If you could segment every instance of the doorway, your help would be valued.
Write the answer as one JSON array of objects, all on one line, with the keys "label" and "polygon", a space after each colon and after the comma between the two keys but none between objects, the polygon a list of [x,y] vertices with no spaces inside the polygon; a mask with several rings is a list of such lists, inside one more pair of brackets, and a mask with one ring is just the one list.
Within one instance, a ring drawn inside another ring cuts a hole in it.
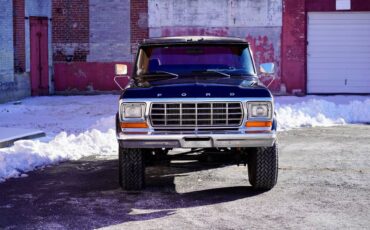
[{"label": "doorway", "polygon": [[49,95],[49,74],[48,51],[48,19],[43,17],[30,17],[30,69],[31,91],[31,95],[34,96]]}]

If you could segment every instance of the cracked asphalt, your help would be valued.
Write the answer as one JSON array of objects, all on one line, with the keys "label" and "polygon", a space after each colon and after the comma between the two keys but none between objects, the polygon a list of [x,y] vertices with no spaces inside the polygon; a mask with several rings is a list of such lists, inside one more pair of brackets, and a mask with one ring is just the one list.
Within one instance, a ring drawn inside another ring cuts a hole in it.
[{"label": "cracked asphalt", "polygon": [[334,127],[298,129],[279,133],[280,160],[278,185],[273,189],[265,193],[254,191],[249,185],[247,175],[247,167],[221,164],[216,161],[211,164],[200,164],[196,162],[180,162],[147,168],[147,189],[140,192],[124,192],[118,187],[117,174],[118,167],[116,159],[87,158],[79,161],[71,161],[31,172],[27,178],[12,179],[0,184],[0,229],[94,229],[98,228],[117,229],[267,229],[275,228],[304,229],[370,229],[370,125],[351,125]]}]

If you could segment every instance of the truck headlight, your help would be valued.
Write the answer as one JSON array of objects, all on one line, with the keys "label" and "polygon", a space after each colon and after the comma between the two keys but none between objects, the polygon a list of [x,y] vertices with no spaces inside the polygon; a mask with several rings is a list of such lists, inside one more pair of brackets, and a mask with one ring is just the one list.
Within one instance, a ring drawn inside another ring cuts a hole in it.
[{"label": "truck headlight", "polygon": [[123,120],[128,118],[130,119],[134,118],[135,119],[144,119],[145,109],[145,103],[123,103],[121,106],[121,119]]},{"label": "truck headlight", "polygon": [[272,117],[272,104],[269,102],[248,102],[248,117],[254,119],[260,119],[258,118],[265,119],[271,119]]}]

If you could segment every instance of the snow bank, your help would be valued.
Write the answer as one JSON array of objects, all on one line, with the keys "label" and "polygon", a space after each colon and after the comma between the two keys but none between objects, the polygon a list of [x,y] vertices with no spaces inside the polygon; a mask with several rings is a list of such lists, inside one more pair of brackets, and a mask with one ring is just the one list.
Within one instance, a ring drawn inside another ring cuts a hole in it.
[{"label": "snow bank", "polygon": [[[68,160],[76,160],[88,156],[99,156],[106,157],[117,156],[117,144],[115,139],[114,122],[114,115],[117,109],[117,95],[111,95],[99,96],[39,97],[23,100],[21,105],[6,104],[0,105],[0,127],[15,127],[43,129],[49,136],[40,140],[25,140],[16,142],[13,147],[0,149],[0,182],[12,177],[25,177],[27,172],[37,168]],[[307,97],[275,97],[275,105],[280,130],[312,126],[323,126],[340,125],[350,123],[370,123],[370,98],[357,96],[341,96],[325,97],[309,96]]]},{"label": "snow bank", "polygon": [[68,135],[64,132],[57,135],[52,141],[45,143],[38,140],[24,140],[16,142],[15,145],[9,148],[0,149],[0,182],[12,177],[25,176],[24,173],[43,166],[53,164],[67,160],[77,160],[83,157],[99,155],[117,155],[117,150],[118,146],[115,137],[115,131],[111,128],[108,132],[103,132],[96,130],[89,131],[76,135],[72,134]]},{"label": "snow bank", "polygon": [[[77,134],[84,132],[90,129],[97,121],[105,119],[105,122],[117,112],[118,99],[118,95],[98,95],[96,96],[63,96],[37,97],[29,98],[22,100],[20,104],[6,103],[8,104],[0,104],[0,127],[12,127],[38,129],[44,131],[49,136],[54,136],[62,132]],[[114,124],[114,118],[111,123]],[[99,126],[96,127],[100,130]]]},{"label": "snow bank", "polygon": [[280,130],[286,130],[294,128],[324,126],[341,125],[349,123],[366,123],[370,122],[370,99],[359,98],[359,100],[347,101],[343,100],[344,96],[339,96],[335,97],[313,97],[297,98],[291,97],[287,98],[281,97],[276,99],[275,107],[278,119],[278,126]]}]

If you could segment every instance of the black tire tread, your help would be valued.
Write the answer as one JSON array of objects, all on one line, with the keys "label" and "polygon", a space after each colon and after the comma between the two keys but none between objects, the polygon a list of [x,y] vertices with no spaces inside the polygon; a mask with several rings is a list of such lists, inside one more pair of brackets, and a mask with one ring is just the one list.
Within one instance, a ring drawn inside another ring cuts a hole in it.
[{"label": "black tire tread", "polygon": [[261,190],[270,190],[276,185],[278,176],[278,151],[277,142],[271,147],[265,147],[257,148],[257,150],[250,154],[250,161],[248,165],[248,171],[250,184],[252,185],[254,189]]},{"label": "black tire tread", "polygon": [[119,183],[123,190],[142,190],[145,186],[145,170],[144,157],[141,149],[131,149],[119,148]]}]

